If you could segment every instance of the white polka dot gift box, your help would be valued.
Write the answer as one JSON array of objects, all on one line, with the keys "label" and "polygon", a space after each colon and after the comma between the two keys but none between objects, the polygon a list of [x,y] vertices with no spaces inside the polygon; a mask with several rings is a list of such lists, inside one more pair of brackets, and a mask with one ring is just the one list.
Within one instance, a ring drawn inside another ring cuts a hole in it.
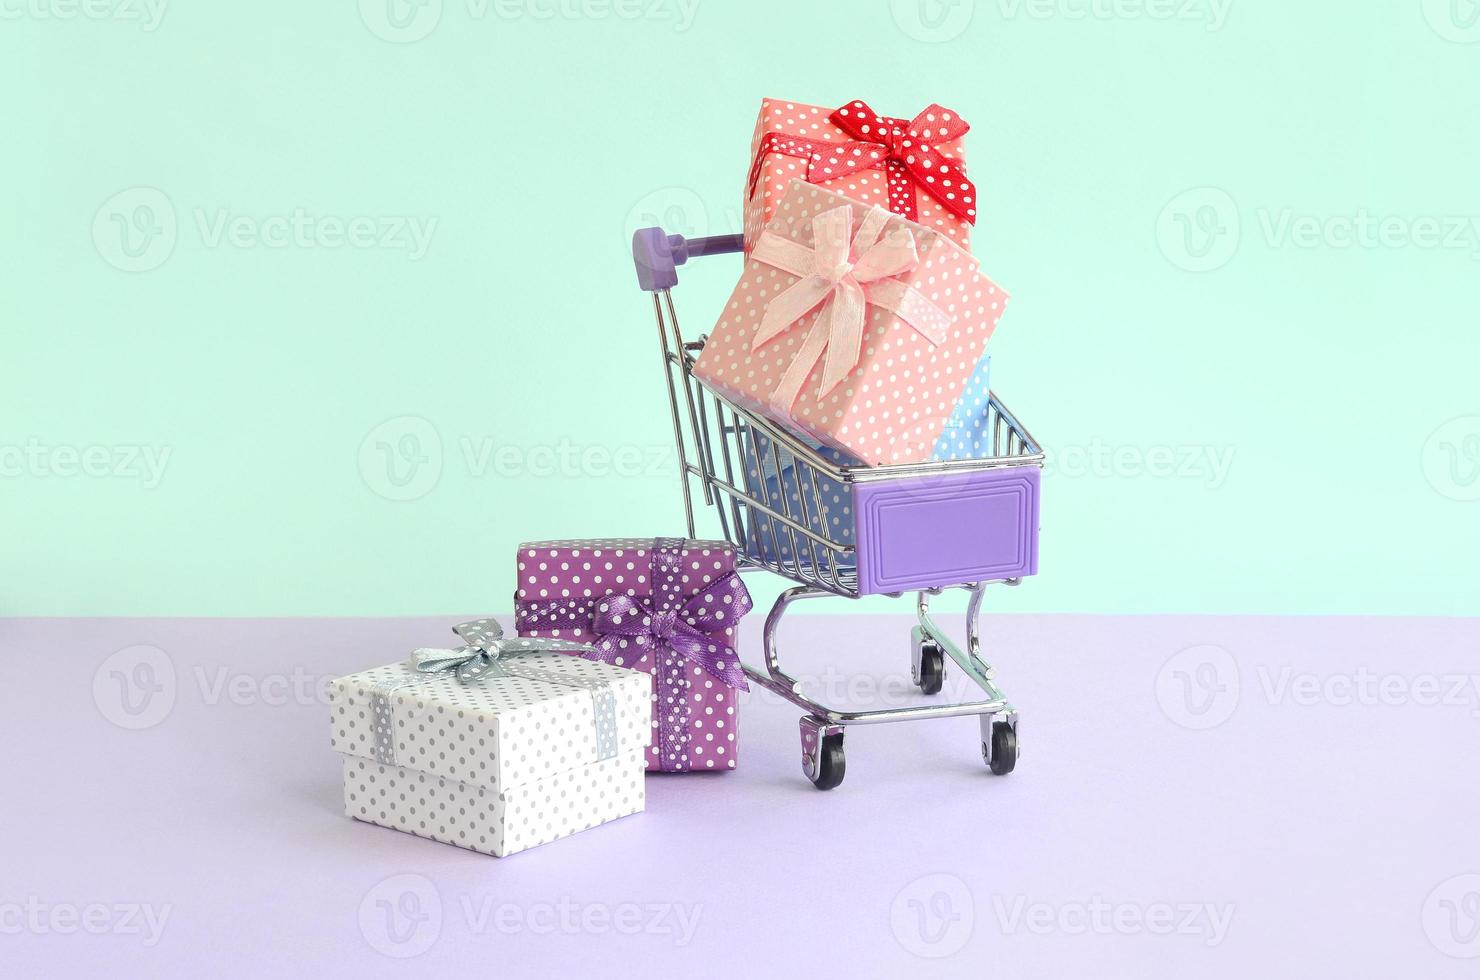
[{"label": "white polka dot gift box", "polygon": [[725,397],[873,466],[928,461],[1003,312],[1008,296],[981,272],[975,259],[947,237],[922,225],[802,181],[794,181],[747,259],[739,280],[694,367],[694,374]]},{"label": "white polka dot gift box", "polygon": [[966,172],[962,138],[970,126],[950,109],[931,104],[909,119],[884,116],[859,99],[834,108],[764,98],[752,140],[744,219],[744,237],[747,254],[775,213],[792,180],[802,179],[870,205],[878,205],[944,234],[968,249],[970,229],[977,217],[976,191]]},{"label": "white polka dot gift box", "polygon": [[654,681],[651,719],[652,739],[646,757],[648,770],[667,772],[728,771],[736,767],[738,743],[737,693],[749,689],[735,646],[738,622],[752,607],[752,600],[735,568],[735,552],[726,542],[669,538],[544,540],[519,546],[515,621],[520,635],[589,644],[595,649],[580,655],[652,675]]},{"label": "white polka dot gift box", "polygon": [[345,812],[357,819],[491,855],[505,856],[644,810],[643,762],[649,739],[650,676],[640,672],[567,655],[580,649],[575,643],[505,637],[497,621],[481,620],[454,627],[464,644],[456,649],[417,649],[409,659],[340,678],[330,688],[333,750],[342,754]]}]

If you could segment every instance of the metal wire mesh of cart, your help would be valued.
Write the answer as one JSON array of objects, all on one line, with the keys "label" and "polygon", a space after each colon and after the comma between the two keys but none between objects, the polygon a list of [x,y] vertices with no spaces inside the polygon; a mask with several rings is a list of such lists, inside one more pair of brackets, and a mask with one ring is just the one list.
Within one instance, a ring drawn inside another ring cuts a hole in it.
[{"label": "metal wire mesh of cart", "polygon": [[651,291],[662,343],[663,358],[690,537],[696,535],[692,478],[698,480],[705,504],[714,507],[724,538],[736,547],[743,567],[764,568],[797,582],[843,596],[859,595],[858,561],[850,502],[855,484],[957,475],[1016,466],[1042,466],[1044,451],[995,394],[990,399],[986,429],[991,433],[991,455],[984,458],[875,467],[841,465],[778,425],[737,406],[707,387],[691,371],[705,340],[685,341],[668,288]]}]

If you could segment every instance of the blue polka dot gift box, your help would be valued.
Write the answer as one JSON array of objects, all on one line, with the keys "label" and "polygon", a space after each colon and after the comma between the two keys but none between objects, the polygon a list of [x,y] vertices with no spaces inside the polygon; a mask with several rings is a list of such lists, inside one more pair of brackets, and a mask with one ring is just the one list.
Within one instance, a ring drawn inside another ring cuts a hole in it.
[{"label": "blue polka dot gift box", "polygon": [[[851,491],[841,483],[819,475],[816,481],[799,479],[793,453],[755,428],[750,430],[753,439],[740,439],[744,451],[744,474],[747,492],[770,508],[823,537],[845,546],[853,544],[854,528]],[[764,562],[786,565],[795,560],[795,550],[800,549],[803,564],[810,562],[814,553],[818,564],[836,560],[838,571],[850,570],[856,563],[851,554],[843,556],[788,528],[784,522],[756,510],[746,520],[745,551]],[[840,450],[798,437],[826,461],[841,466],[861,465]]]},{"label": "blue polka dot gift box", "polygon": [[991,455],[990,429],[991,355],[984,355],[978,363],[946,425],[936,443],[930,458],[935,461],[949,461],[985,458]]},{"label": "blue polka dot gift box", "polygon": [[739,621],[752,609],[752,599],[736,571],[734,550],[726,542],[671,538],[616,538],[528,542],[518,548],[515,622],[521,636],[590,645],[581,656],[651,675],[654,690],[646,764],[650,772],[725,772],[736,768],[738,756],[738,699],[748,686],[736,647]]},{"label": "blue polka dot gift box", "polygon": [[[783,514],[827,539],[846,546],[854,542],[854,527],[851,491],[841,483],[819,475],[814,486],[810,479],[799,479],[792,453],[757,430],[750,430],[755,438],[740,440],[744,453],[746,490],[776,513]],[[931,458],[932,462],[980,458],[990,455],[990,355],[982,356],[935,445]],[[805,564],[813,557],[807,549],[814,548],[819,562],[826,562],[835,553],[791,530],[781,521],[757,511],[746,524],[746,553],[764,562],[785,566],[794,560],[794,547],[801,549],[801,561]],[[863,464],[839,450],[797,436],[826,461],[841,466],[859,466]],[[851,555],[837,560],[838,571],[850,570],[855,563]]]},{"label": "blue polka dot gift box", "polygon": [[331,745],[341,756],[345,813],[359,820],[490,855],[507,856],[644,810],[643,762],[650,738],[651,677],[644,673],[568,655],[582,650],[576,643],[507,637],[496,620],[486,619],[454,626],[459,642],[446,648],[417,648],[407,659],[337,679],[330,687]]}]

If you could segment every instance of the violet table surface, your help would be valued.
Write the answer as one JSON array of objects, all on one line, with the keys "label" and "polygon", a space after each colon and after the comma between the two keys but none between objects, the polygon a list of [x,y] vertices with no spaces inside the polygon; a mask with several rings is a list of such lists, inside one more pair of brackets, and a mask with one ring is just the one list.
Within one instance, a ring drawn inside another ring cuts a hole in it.
[{"label": "violet table surface", "polygon": [[[738,977],[809,970],[847,976],[1474,978],[1479,955],[1480,856],[1479,673],[1480,623],[1474,620],[989,616],[988,627],[1001,681],[1022,710],[1023,752],[1017,774],[994,779],[980,763],[973,719],[851,730],[845,783],[821,795],[800,776],[796,709],[758,693],[744,707],[742,767],[732,774],[648,777],[648,812],[501,861],[349,820],[341,814],[338,759],[328,750],[327,712],[307,679],[348,673],[445,640],[454,617],[412,620],[0,620],[0,647],[11,672],[0,692],[7,751],[4,835],[0,835],[0,959],[8,976],[427,976]],[[804,651],[796,667],[845,702],[875,687],[896,700],[908,670],[907,618],[796,616],[784,637]],[[135,664],[151,663],[166,691],[125,716],[115,673],[150,680]],[[760,616],[744,629],[744,649],[755,658]],[[128,731],[109,718],[158,723]],[[146,907],[164,927],[150,937]]]}]

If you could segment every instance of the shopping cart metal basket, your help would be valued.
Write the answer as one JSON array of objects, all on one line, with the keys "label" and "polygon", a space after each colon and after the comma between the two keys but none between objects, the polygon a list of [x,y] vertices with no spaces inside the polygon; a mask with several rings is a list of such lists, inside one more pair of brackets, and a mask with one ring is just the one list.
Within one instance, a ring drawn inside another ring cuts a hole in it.
[{"label": "shopping cart metal basket", "polygon": [[[708,388],[692,371],[705,339],[684,340],[670,291],[678,282],[677,268],[696,257],[742,252],[741,234],[688,239],[648,227],[633,234],[633,253],[640,288],[651,295],[658,326],[689,536],[695,537],[695,486],[716,517],[723,537],[735,547],[741,571],[772,571],[797,583],[779,596],[764,623],[762,668],[744,665],[749,679],[808,712],[800,721],[803,771],[820,790],[837,787],[845,775],[844,734],[847,726],[972,715],[981,717],[981,755],[993,774],[1011,773],[1019,755],[1019,716],[981,655],[980,610],[988,584],[1016,585],[1037,571],[1042,448],[993,393],[988,410],[992,452],[987,458],[873,467],[842,465],[779,425],[738,407]],[[783,615],[802,599],[902,594],[916,592],[918,623],[912,630],[912,680],[927,696],[941,693],[947,658],[981,689],[984,699],[843,711],[815,701],[782,666],[775,638]],[[930,599],[951,588],[969,592],[964,648],[953,641],[930,616]]]}]

